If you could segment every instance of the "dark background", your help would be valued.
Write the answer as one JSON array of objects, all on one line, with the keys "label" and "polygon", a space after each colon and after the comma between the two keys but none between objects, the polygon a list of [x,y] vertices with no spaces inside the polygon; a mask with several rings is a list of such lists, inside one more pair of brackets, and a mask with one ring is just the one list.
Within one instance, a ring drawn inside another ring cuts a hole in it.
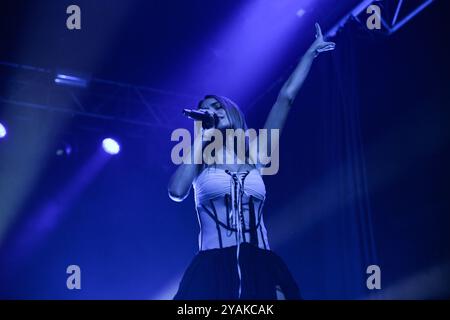
[{"label": "dark background", "polygon": [[[198,224],[191,196],[182,203],[172,202],[167,195],[167,181],[175,168],[170,159],[172,129],[182,126],[190,128],[191,123],[181,117],[180,111],[210,93],[226,94],[239,103],[251,127],[261,126],[283,81],[314,36],[313,22],[320,22],[325,33],[358,1],[297,1],[307,9],[302,21],[286,38],[268,37],[278,25],[263,19],[250,37],[275,48],[272,54],[261,50],[261,61],[255,64],[245,44],[258,46],[246,38],[230,49],[216,44],[231,19],[245,19],[242,1],[115,1],[76,1],[82,11],[82,30],[70,31],[65,28],[65,9],[72,1],[7,1],[1,5],[0,34],[0,61],[11,63],[1,65],[0,122],[7,124],[8,138],[0,140],[0,298],[10,299],[170,299],[184,270],[197,250]],[[318,57],[296,101],[282,136],[279,174],[265,178],[268,195],[264,212],[272,249],[282,256],[295,277],[305,299],[446,298],[450,296],[449,216],[450,96],[448,0],[433,3],[392,36],[367,30],[363,24],[351,20],[335,38],[336,52]],[[152,127],[121,121],[120,116],[141,120],[136,96],[125,99],[122,89],[93,81],[87,88],[74,90],[76,96],[89,110],[115,114],[110,120],[69,112],[59,112],[10,103],[18,99],[44,104],[46,89],[55,97],[64,93],[51,82],[57,70],[68,70],[100,79],[163,90],[165,94],[146,92],[146,97],[167,120]],[[120,138],[122,152],[107,159],[97,157],[100,140],[108,134]],[[366,266],[373,264],[381,266],[383,288],[376,293],[365,288]],[[66,289],[66,268],[73,263],[82,269],[82,290]],[[55,156],[56,147],[65,141],[74,149],[69,157]],[[29,91],[20,81],[33,81],[41,86]],[[16,68],[13,64],[43,68],[45,72]],[[101,95],[104,108],[93,108]],[[286,0],[287,8],[296,8],[297,2]],[[248,76],[264,68],[264,75]],[[250,69],[237,73],[241,65]]]}]

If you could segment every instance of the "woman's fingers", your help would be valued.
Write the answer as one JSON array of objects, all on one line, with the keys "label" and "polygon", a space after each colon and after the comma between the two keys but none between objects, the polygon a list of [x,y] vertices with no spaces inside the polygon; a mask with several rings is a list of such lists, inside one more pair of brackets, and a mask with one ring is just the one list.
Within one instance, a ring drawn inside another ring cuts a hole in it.
[{"label": "woman's fingers", "polygon": [[324,47],[316,50],[319,52],[322,52],[334,50],[336,48],[329,46],[331,47]]},{"label": "woman's fingers", "polygon": [[335,46],[331,46],[331,45],[329,46],[325,46],[318,49],[320,51],[327,51],[332,50],[336,47]]},{"label": "woman's fingers", "polygon": [[316,34],[316,40],[313,44],[313,45],[316,49],[315,48],[316,55],[321,52],[330,51],[335,49],[336,44],[333,42],[324,41],[321,29],[319,24],[315,22]]},{"label": "woman's fingers", "polygon": [[322,34],[320,26],[316,21],[315,25],[316,31],[316,38],[321,37],[322,37]]},{"label": "woman's fingers", "polygon": [[334,45],[336,44],[332,42],[330,43],[330,42],[325,44],[327,45],[325,47],[327,48],[334,49],[336,45]]},{"label": "woman's fingers", "polygon": [[321,46],[316,50],[319,52],[330,51],[335,49],[335,43],[331,42],[326,42],[328,43],[323,43],[325,44]]},{"label": "woman's fingers", "polygon": [[334,49],[336,45],[335,44],[334,42],[325,42],[320,46],[321,50],[323,48],[332,48]]}]

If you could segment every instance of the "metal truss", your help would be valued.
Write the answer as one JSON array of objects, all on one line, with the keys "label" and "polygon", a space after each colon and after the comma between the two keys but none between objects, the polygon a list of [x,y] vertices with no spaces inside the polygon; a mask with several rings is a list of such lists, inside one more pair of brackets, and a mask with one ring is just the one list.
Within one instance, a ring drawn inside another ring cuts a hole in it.
[{"label": "metal truss", "polygon": [[[44,110],[54,112],[59,112],[74,116],[116,121],[138,126],[149,127],[173,127],[173,116],[194,99],[198,98],[193,95],[183,94],[147,87],[96,78],[89,79],[89,85],[85,88],[55,85],[56,72],[52,70],[0,61],[0,83],[5,87],[0,92],[0,103],[23,108]],[[382,33],[389,35],[393,34],[431,4],[435,0],[407,0],[384,0],[380,1],[364,0],[356,6],[325,34],[329,37],[335,36],[348,20],[353,18],[365,26],[368,15],[366,11],[371,4],[377,4],[381,10]],[[270,91],[277,81],[266,91]]]},{"label": "metal truss", "polygon": [[0,61],[0,82],[3,87],[0,93],[0,104],[21,108],[57,112],[71,116],[77,116],[125,123],[136,126],[151,127],[163,127],[168,128],[173,127],[172,119],[175,112],[182,114],[180,110],[197,97],[149,87],[139,86],[108,80],[95,78],[89,79],[89,85],[85,88],[56,85],[55,80],[56,73],[52,70]]},{"label": "metal truss", "polygon": [[[383,27],[380,31],[384,34],[391,35],[410,21],[418,14],[431,4],[435,0],[420,0],[414,1],[410,0],[406,1],[400,0],[381,0],[377,1],[371,0],[363,0],[358,3],[349,13],[344,16],[330,29],[324,34],[328,39],[336,36],[337,32],[350,20],[355,20],[364,25],[368,32],[374,31],[366,28],[366,21],[368,16],[367,9],[371,4],[375,4],[379,6],[381,10],[381,15],[380,17]],[[283,75],[270,84],[268,88],[258,97],[250,107],[254,106],[265,96],[281,83],[286,76],[284,73]],[[296,64],[291,64],[288,69],[291,70]]]},{"label": "metal truss", "polygon": [[387,35],[391,35],[397,31],[419,14],[422,11],[434,2],[434,0],[402,1],[404,0],[380,0],[376,1],[372,0],[363,0],[346,15],[332,28],[327,32],[327,36],[331,37],[335,36],[339,29],[351,18],[353,18],[361,23],[365,25],[368,16],[367,9],[372,4],[379,6],[381,10],[379,18],[382,25],[381,32]]}]

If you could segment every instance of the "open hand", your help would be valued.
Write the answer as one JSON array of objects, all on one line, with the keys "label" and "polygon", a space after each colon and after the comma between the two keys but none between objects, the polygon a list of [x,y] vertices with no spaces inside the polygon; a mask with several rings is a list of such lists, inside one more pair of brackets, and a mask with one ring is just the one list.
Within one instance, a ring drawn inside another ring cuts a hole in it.
[{"label": "open hand", "polygon": [[315,57],[321,53],[322,52],[334,50],[336,43],[332,42],[325,41],[319,24],[315,22],[316,34],[316,39],[312,44],[308,51],[312,53]]}]

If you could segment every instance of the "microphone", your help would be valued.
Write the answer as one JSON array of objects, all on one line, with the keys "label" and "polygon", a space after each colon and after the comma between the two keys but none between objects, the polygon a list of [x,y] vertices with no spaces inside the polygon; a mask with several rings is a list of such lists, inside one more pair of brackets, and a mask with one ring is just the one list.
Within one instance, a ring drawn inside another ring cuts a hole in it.
[{"label": "microphone", "polygon": [[208,113],[209,112],[196,110],[187,109],[183,109],[183,114],[189,118],[196,121],[201,121],[203,129],[209,129],[215,127],[218,121],[218,119],[217,115]]}]

